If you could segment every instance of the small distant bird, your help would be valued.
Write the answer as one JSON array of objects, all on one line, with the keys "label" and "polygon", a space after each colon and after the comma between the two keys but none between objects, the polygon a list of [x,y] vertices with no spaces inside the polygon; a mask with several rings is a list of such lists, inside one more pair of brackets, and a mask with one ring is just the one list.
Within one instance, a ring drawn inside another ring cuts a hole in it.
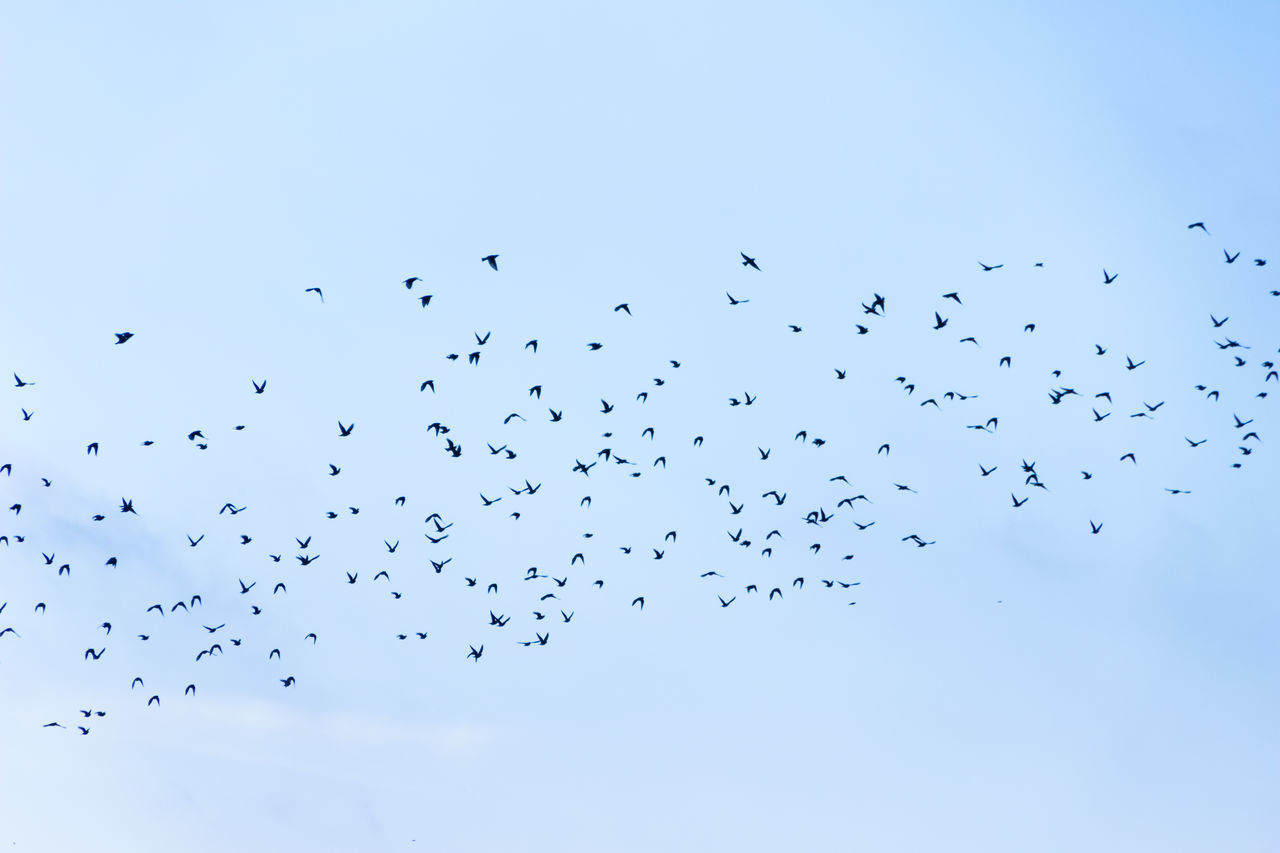
[{"label": "small distant bird", "polygon": [[116,338],[115,344],[118,345],[123,344],[132,338],[134,334],[130,332],[123,332],[121,333],[114,333]]},{"label": "small distant bird", "polygon": [[748,256],[743,252],[740,251],[743,266],[749,266],[754,269],[760,270],[756,262],[756,259]]},{"label": "small distant bird", "polygon": [[1104,284],[1109,284],[1113,282],[1118,276],[1118,274],[1108,274],[1107,270],[1104,267],[1103,271],[1104,277]]},{"label": "small distant bird", "polygon": [[305,292],[315,292],[320,298],[323,305],[324,302],[324,297],[321,288],[317,287],[310,288],[306,288]]},{"label": "small distant bird", "polygon": [[496,271],[498,269],[497,262],[498,254],[490,254],[481,258],[482,262],[488,263],[491,268]]}]

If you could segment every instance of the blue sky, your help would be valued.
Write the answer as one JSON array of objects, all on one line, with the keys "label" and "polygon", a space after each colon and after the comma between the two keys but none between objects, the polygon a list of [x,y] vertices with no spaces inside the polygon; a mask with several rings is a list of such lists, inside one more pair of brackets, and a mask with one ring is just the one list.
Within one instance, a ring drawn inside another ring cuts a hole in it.
[{"label": "blue sky", "polygon": [[[754,850],[1265,850],[1276,835],[1276,584],[1270,542],[1277,468],[1270,455],[1277,306],[1276,7],[1266,4],[949,4],[649,5],[221,4],[39,4],[1,10],[0,369],[37,384],[2,391],[0,457],[8,548],[0,544],[0,641],[0,839],[13,849],[183,849]],[[638,464],[571,471],[606,446]],[[425,425],[446,422],[465,454],[452,460]],[[431,511],[456,525],[438,546],[423,538]],[[193,614],[144,612],[196,594],[205,602]],[[192,659],[224,634],[243,644],[219,658]],[[310,535],[320,560],[301,568],[293,538]],[[1026,484],[1021,461],[1034,462],[1047,491]],[[80,708],[106,711],[79,737]],[[803,519],[819,506],[836,518],[818,528]],[[546,647],[518,646],[549,626]],[[879,293],[886,317],[861,311]],[[995,434],[965,428],[997,416]],[[1050,388],[1079,389],[1052,406]]]}]

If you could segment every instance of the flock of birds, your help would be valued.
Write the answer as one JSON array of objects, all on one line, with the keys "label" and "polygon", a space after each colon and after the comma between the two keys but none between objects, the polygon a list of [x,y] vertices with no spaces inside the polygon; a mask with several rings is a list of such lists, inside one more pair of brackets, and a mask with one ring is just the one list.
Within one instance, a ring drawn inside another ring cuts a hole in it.
[{"label": "flock of birds", "polygon": [[[577,607],[587,605],[613,578],[585,573],[589,554],[597,566],[598,545],[566,547],[560,567],[526,567],[518,577],[480,577],[485,569],[459,566],[449,550],[457,530],[449,507],[426,514],[418,531],[430,548],[427,564],[393,568],[336,567],[326,576],[319,546],[326,537],[307,531],[239,533],[235,544],[246,547],[270,536],[268,548],[207,589],[168,602],[139,597],[133,611],[105,613],[90,628],[97,639],[83,651],[83,666],[157,642],[187,643],[192,673],[222,657],[256,654],[277,668],[278,689],[305,689],[287,662],[323,640],[315,631],[265,644],[244,640],[245,625],[288,596],[290,584],[385,584],[385,599],[394,607],[412,608],[414,596],[394,579],[416,572],[482,596],[488,618],[457,646],[459,658],[480,662],[500,644],[538,650],[551,644],[552,628],[571,632]],[[910,483],[857,484],[846,474],[833,472],[824,487],[841,492],[831,506],[794,508],[783,485],[751,495],[719,476],[697,470],[696,479],[720,502],[727,522],[726,546],[780,561],[762,564],[760,577],[735,577],[701,566],[693,571],[710,587],[707,605],[720,608],[741,607],[744,598],[773,603],[814,590],[851,597],[861,581],[841,576],[854,558],[813,541],[801,551],[793,546],[795,525],[819,538],[837,522],[861,535],[878,523],[869,512],[882,493],[918,493]],[[42,621],[58,603],[63,584],[76,584],[85,547],[26,535],[22,528],[42,513],[52,517],[57,487],[43,472],[0,461],[0,482],[27,484],[40,499],[11,502],[0,535],[1,566],[39,572],[42,600],[0,601],[0,663],[42,635]],[[1229,440],[1238,450],[1232,466],[1239,469],[1263,445],[1252,407],[1280,377],[1273,360],[1245,358],[1251,347],[1230,337],[1227,317],[1209,316],[1217,347],[1235,367],[1258,370],[1254,398],[1233,400],[1234,410],[1221,415],[1221,435],[1184,437],[1188,453],[1210,441]],[[602,434],[609,444],[562,460],[566,476],[587,485],[613,476],[615,483],[666,472],[670,450],[648,458],[649,448],[660,449],[654,425],[638,432],[639,449],[612,429]],[[638,413],[669,381],[655,376],[651,385],[590,408],[542,400],[544,384],[531,385],[510,413],[492,427],[506,436],[534,417],[555,425],[571,418],[599,417],[611,427],[625,406]],[[1047,404],[1087,406],[1094,424],[1113,418],[1153,419],[1165,412],[1165,400],[1144,401],[1121,413],[1110,391],[1071,387],[1055,369]],[[462,433],[438,420],[425,427],[447,460],[477,453],[503,463],[526,459],[509,442]],[[543,484],[521,470],[510,484],[478,494],[480,508],[519,521],[529,502],[544,500]],[[1018,510],[1047,485],[1034,460],[1020,459],[1018,464],[976,461],[974,476],[984,479],[1014,468],[1008,508]],[[663,561],[680,544],[680,530],[654,531],[646,542],[612,542],[605,546],[617,559]],[[14,374],[15,422],[39,430],[38,394],[51,392],[25,364]],[[148,672],[138,672],[128,686],[143,709],[196,695],[198,678],[150,690]],[[44,727],[87,735],[108,712],[91,706],[57,716]],[[941,293],[929,330],[935,334],[954,326],[966,303],[961,292]],[[889,311],[886,296],[872,292],[851,332],[868,335]],[[146,502],[123,495],[117,507],[102,507],[78,524],[94,525],[141,513]],[[1139,372],[1147,360],[1091,343],[1094,358],[1114,357],[1116,371]],[[338,420],[332,435],[338,449],[362,440],[357,421]],[[904,548],[927,549],[937,541],[906,527],[891,534]],[[402,553],[399,537],[388,536],[370,544],[389,566]],[[978,396],[950,390],[921,398],[919,408],[960,402]],[[425,310],[433,304],[423,279],[414,275],[400,282]],[[388,510],[407,514],[422,503],[420,496],[387,494]],[[124,552],[92,554],[93,563],[120,572],[131,558]],[[465,363],[478,367],[492,333],[476,333]],[[391,632],[389,642],[418,642],[436,635],[416,628]],[[174,536],[187,549],[207,548],[206,533],[181,531]],[[187,445],[204,452],[212,443],[203,426],[185,433]],[[249,506],[223,500],[215,514],[230,520],[252,510]],[[329,522],[361,513],[359,505],[317,510]],[[723,401],[730,408],[769,404],[745,391]],[[551,512],[564,514],[590,508],[593,496],[586,494]],[[1001,420],[993,414],[965,428],[996,435]],[[728,311],[751,311],[750,298],[726,292]],[[802,428],[793,440],[820,449],[829,441]],[[625,595],[638,614],[654,596],[648,590]],[[271,395],[269,379],[253,377],[245,394]],[[924,387],[905,376],[890,377],[908,397]],[[765,273],[756,258],[740,252],[740,264],[752,276]],[[1222,401],[1222,390],[1198,383],[1193,390],[1212,402]],[[110,450],[102,441],[87,441],[83,455],[92,459]],[[688,434],[678,439],[696,452],[712,437]],[[137,334],[122,330],[106,345],[129,346]],[[1138,465],[1136,449],[1108,462],[1118,465]],[[539,341],[531,338],[521,346],[527,358],[537,358]],[[846,382],[849,371],[837,367],[821,381]],[[894,450],[887,440],[866,453],[887,458]],[[345,476],[343,464],[325,461],[329,478]],[[416,392],[437,394],[435,378],[422,380]],[[516,613],[511,586],[532,605]],[[761,524],[749,503],[777,513]],[[1103,269],[1101,285],[1117,286],[1120,275]],[[1090,518],[1086,535],[1101,535],[1105,523]],[[612,307],[614,315],[633,316],[630,302]],[[998,274],[1005,264],[979,262],[983,272]],[[757,446],[758,462],[769,462],[773,448]],[[310,287],[303,297],[325,301],[321,287]],[[995,369],[1012,368],[1013,354],[998,358]],[[802,556],[818,568],[791,571]],[[313,574],[286,575],[286,567],[295,564]],[[142,438],[142,452],[155,452],[156,440]],[[499,254],[480,259],[497,273]],[[666,369],[677,376],[683,362],[671,358]],[[957,343],[979,348],[978,339],[966,334]],[[1236,264],[1241,254],[1224,250],[1225,264]],[[588,341],[586,351],[601,351],[604,342]],[[188,628],[179,637],[172,626],[183,619]],[[443,358],[460,363],[464,353],[448,352]],[[1169,486],[1169,495],[1190,494],[1188,489]],[[803,333],[801,324],[785,324],[790,333]],[[1202,221],[1187,227],[1210,234]],[[1079,474],[1086,482],[1095,475],[1086,467]],[[1034,334],[1036,323],[1027,323],[1022,332]],[[767,567],[782,564],[784,576]]]}]

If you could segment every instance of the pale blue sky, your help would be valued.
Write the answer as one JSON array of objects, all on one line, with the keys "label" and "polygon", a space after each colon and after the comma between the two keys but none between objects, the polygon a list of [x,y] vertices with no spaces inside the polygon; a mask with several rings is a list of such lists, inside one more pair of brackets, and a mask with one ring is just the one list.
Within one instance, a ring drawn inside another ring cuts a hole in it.
[{"label": "pale blue sky", "polygon": [[[1280,385],[1262,381],[1276,352],[1278,8],[1273,4],[699,4],[47,4],[0,6],[0,370],[37,383],[1,392],[0,497],[24,507],[0,520],[1,550],[0,645],[0,842],[15,850],[822,850],[1270,850],[1277,835],[1277,631],[1271,414]],[[605,446],[637,462],[638,479],[602,460],[588,480],[570,469]],[[221,658],[192,661],[219,621],[244,645]],[[466,452],[450,460],[424,425],[445,421]],[[197,593],[206,604],[189,617],[143,612]],[[456,523],[440,546],[421,537],[432,510]],[[314,535],[315,565],[299,568],[292,536]],[[1243,458],[1233,412],[1261,435]],[[1020,460],[1035,460],[1048,492],[1025,485]],[[732,485],[738,517],[702,478]],[[1050,405],[1047,390],[1064,384],[1086,395]],[[874,292],[887,297],[886,318],[861,313]],[[79,738],[80,708],[108,711]],[[817,529],[802,517],[820,506],[837,518]],[[569,581],[520,581],[529,565]],[[526,478],[545,487],[533,498],[509,493]],[[516,461],[489,456],[484,443],[514,447]],[[913,531],[938,543],[921,550],[899,540]],[[122,494],[135,500],[138,518],[114,511]],[[74,566],[58,579],[39,553]],[[549,627],[545,649],[516,645]],[[964,428],[998,415],[995,435]],[[487,331],[479,367],[464,363]],[[1127,417],[1163,400],[1153,420]],[[1217,350],[1227,334],[1251,350]],[[742,526],[753,548],[727,541]]]}]

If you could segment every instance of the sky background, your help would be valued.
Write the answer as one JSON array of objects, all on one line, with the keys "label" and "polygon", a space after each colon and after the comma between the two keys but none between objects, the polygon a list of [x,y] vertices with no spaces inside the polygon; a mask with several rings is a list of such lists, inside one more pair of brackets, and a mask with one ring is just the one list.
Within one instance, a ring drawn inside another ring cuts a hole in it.
[{"label": "sky background", "polygon": [[[1277,350],[1279,8],[1268,3],[874,4],[119,4],[51,3],[0,5],[0,370],[36,384],[2,391],[0,498],[23,507],[0,520],[1,627],[0,728],[0,842],[15,850],[836,850],[1269,850],[1280,832],[1274,462],[1268,450],[1280,383],[1263,381]],[[572,472],[606,446],[638,464]],[[465,449],[453,460],[424,426],[438,420]],[[432,511],[455,525],[439,546],[422,537]],[[301,568],[293,538],[311,535],[318,562]],[[1245,458],[1233,413],[1260,434]],[[1033,461],[1047,492],[1025,484],[1020,461]],[[204,602],[191,615],[167,610],[196,593]],[[520,580],[531,565],[568,582]],[[819,506],[836,517],[819,528],[803,522]],[[104,710],[79,737],[80,709]],[[193,661],[215,639],[228,654]],[[880,293],[886,317],[861,312]],[[546,647],[517,645],[549,628]],[[964,428],[997,417],[995,434]],[[1049,389],[1079,390],[1052,406]]]}]

